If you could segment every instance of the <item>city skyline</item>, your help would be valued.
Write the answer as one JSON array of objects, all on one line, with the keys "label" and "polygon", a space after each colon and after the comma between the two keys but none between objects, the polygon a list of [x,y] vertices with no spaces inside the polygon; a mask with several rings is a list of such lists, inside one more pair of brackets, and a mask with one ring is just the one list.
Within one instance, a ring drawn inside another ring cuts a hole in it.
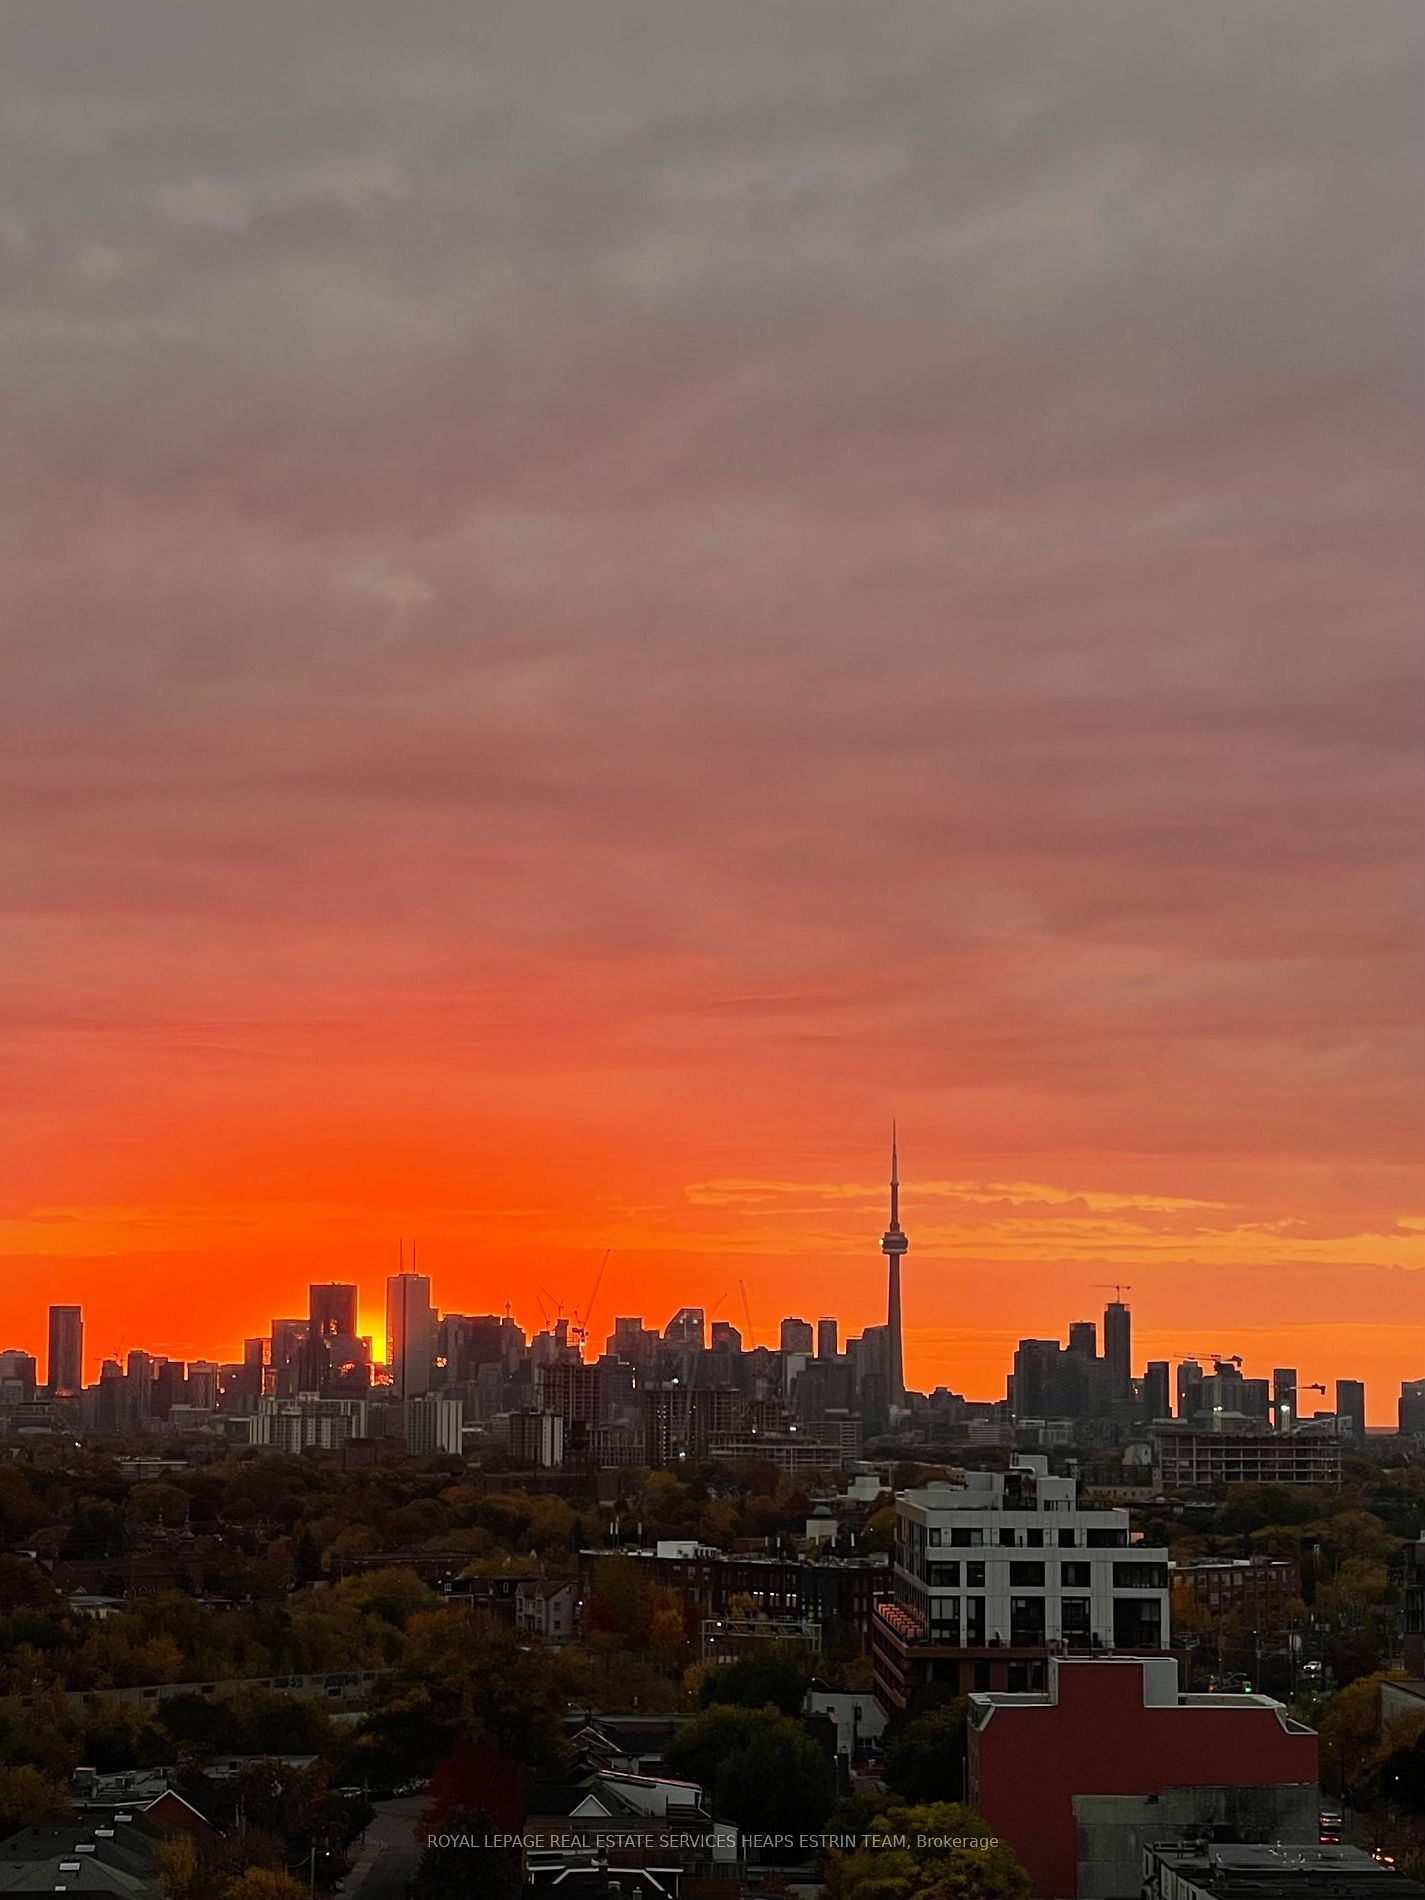
[{"label": "city skyline", "polygon": [[1422,1272],[1420,429],[1417,19],[1388,0],[1365,36],[1347,11],[1272,0],[1176,10],[1172,34],[1125,0],[1026,11],[897,0],[894,32],[859,0],[559,10],[557,72],[541,0],[477,22],[459,5],[347,0],[337,90],[325,23],[273,0],[220,10],[193,36],[148,0],[86,18],[81,55],[58,9],[18,7],[0,80],[9,420],[0,465],[15,520],[4,610],[0,1271],[14,1325],[40,1340],[52,1300],[83,1303],[95,1337],[133,1334],[133,1311],[175,1312],[176,1352],[243,1337],[306,1282],[358,1273],[370,1328],[402,1233],[466,1304],[501,1304],[510,1277],[578,1299],[605,1247],[620,1306],[653,1313],[748,1282],[759,1323],[826,1306],[862,1325],[880,1317],[881,1131],[898,1115],[916,1191],[905,1297],[907,1371],[988,1390],[1029,1315],[1077,1317],[1089,1286],[1124,1281],[1161,1342],[1364,1376],[1374,1396],[1418,1373]]}]

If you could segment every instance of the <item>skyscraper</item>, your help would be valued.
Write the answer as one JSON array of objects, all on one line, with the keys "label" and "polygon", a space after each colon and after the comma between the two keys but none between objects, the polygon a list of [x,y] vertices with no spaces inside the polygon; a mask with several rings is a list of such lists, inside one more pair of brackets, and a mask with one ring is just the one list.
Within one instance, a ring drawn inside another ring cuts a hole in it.
[{"label": "skyscraper", "polygon": [[893,1409],[905,1409],[905,1395],[901,1299],[901,1261],[910,1244],[900,1225],[897,1138],[893,1123],[890,1189],[890,1220],[880,1245],[888,1264],[887,1316],[887,1404]]},{"label": "skyscraper", "polygon": [[1297,1369],[1279,1367],[1272,1370],[1272,1398],[1271,1417],[1274,1428],[1279,1432],[1290,1432],[1297,1424],[1297,1394],[1298,1378]]},{"label": "skyscraper", "polygon": [[76,1394],[83,1389],[83,1330],[82,1309],[76,1305],[57,1305],[49,1307],[48,1357],[47,1364],[48,1386],[52,1396]]},{"label": "skyscraper", "polygon": [[813,1348],[813,1331],[811,1323],[797,1317],[788,1317],[781,1320],[779,1345],[782,1353],[803,1353],[810,1354]]},{"label": "skyscraper", "polygon": [[1176,1382],[1177,1416],[1180,1420],[1190,1420],[1196,1417],[1200,1409],[1203,1375],[1202,1367],[1198,1359],[1190,1358],[1179,1363]]},{"label": "skyscraper", "polygon": [[437,1336],[437,1316],[431,1301],[431,1284],[429,1276],[403,1271],[386,1279],[386,1358],[396,1396],[402,1399],[422,1395],[430,1391]]},{"label": "skyscraper", "polygon": [[1364,1442],[1366,1434],[1365,1407],[1365,1385],[1360,1380],[1336,1380],[1336,1409],[1342,1436],[1356,1443]]},{"label": "skyscraper", "polygon": [[343,1336],[354,1337],[357,1332],[357,1309],[358,1291],[356,1285],[343,1283],[313,1284],[309,1289],[309,1324],[312,1335],[327,1339]]},{"label": "skyscraper", "polygon": [[1071,1323],[1068,1331],[1067,1350],[1092,1359],[1097,1356],[1097,1327],[1093,1321],[1077,1321]]},{"label": "skyscraper", "polygon": [[1142,1389],[1143,1401],[1142,1412],[1144,1420],[1149,1423],[1171,1418],[1170,1385],[1170,1364],[1164,1360],[1147,1363]]},{"label": "skyscraper", "polygon": [[816,1354],[819,1359],[836,1358],[839,1350],[838,1337],[838,1321],[833,1317],[818,1318],[816,1332]]},{"label": "skyscraper", "polygon": [[1116,1300],[1105,1306],[1103,1325],[1104,1360],[1107,1368],[1108,1394],[1112,1404],[1130,1400],[1132,1391],[1131,1316],[1126,1303]]}]

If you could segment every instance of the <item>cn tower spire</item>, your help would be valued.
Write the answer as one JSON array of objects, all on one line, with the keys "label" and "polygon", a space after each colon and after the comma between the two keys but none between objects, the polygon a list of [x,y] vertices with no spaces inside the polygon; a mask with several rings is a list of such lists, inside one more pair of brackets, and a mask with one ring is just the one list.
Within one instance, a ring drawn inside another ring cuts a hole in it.
[{"label": "cn tower spire", "polygon": [[901,1259],[908,1250],[909,1242],[900,1225],[899,1208],[898,1146],[896,1125],[893,1120],[890,1186],[890,1215],[888,1228],[882,1238],[881,1249],[888,1262],[887,1313],[887,1402],[892,1409],[905,1409],[905,1393],[901,1305]]}]

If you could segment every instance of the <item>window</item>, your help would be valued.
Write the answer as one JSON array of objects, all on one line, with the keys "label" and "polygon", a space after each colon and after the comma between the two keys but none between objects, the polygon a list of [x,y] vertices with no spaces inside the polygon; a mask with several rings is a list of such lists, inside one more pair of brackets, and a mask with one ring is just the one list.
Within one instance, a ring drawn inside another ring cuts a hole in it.
[{"label": "window", "polygon": [[983,1561],[968,1561],[965,1566],[965,1583],[967,1588],[981,1589],[985,1588],[985,1565]]},{"label": "window", "polygon": [[981,1597],[969,1597],[964,1600],[964,1647],[983,1647],[985,1638],[985,1599]]},{"label": "window", "polygon": [[991,1667],[987,1661],[979,1661],[974,1664],[974,1689],[978,1691],[989,1690]]},{"label": "window", "polygon": [[942,1542],[942,1531],[938,1528],[933,1528],[929,1530],[928,1537],[929,1544],[933,1547],[939,1547]]},{"label": "window", "polygon": [[1165,1565],[1139,1562],[1115,1562],[1113,1566],[1114,1587],[1120,1589],[1150,1590],[1167,1588],[1167,1570]]},{"label": "window", "polygon": [[960,1631],[959,1601],[955,1598],[943,1598],[932,1601],[929,1629],[932,1642],[959,1647]]},{"label": "window", "polygon": [[1161,1648],[1161,1613],[1159,1600],[1155,1597],[1119,1597],[1114,1600],[1114,1645],[1119,1648]]},{"label": "window", "polygon": [[1066,1643],[1088,1645],[1091,1635],[1091,1603],[1088,1597],[1063,1597],[1060,1604],[1060,1616],[1061,1636]]},{"label": "window", "polygon": [[1045,1580],[1045,1570],[1042,1562],[1019,1561],[1011,1563],[1009,1567],[1009,1579],[1011,1586],[1043,1587]]},{"label": "window", "polygon": [[961,1565],[957,1562],[942,1562],[929,1565],[928,1581],[932,1588],[954,1588],[959,1586]]},{"label": "window", "polygon": [[999,1542],[1002,1547],[1013,1547],[1016,1542],[1016,1531],[1012,1528],[1001,1528],[999,1532]]},{"label": "window", "polygon": [[1071,1528],[1060,1528],[1058,1532],[1058,1542],[1061,1547],[1073,1547],[1077,1540],[1076,1532]]},{"label": "window", "polygon": [[1029,1528],[1025,1534],[1025,1543],[1027,1547],[1036,1548],[1042,1548],[1044,1543],[1044,1533],[1042,1529],[1036,1528]]},{"label": "window", "polygon": [[1010,1640],[1013,1647],[1040,1646],[1045,1642],[1045,1602],[1042,1596],[1030,1597],[1010,1597]]},{"label": "window", "polygon": [[957,1547],[979,1547],[983,1544],[984,1536],[982,1528],[952,1528],[950,1535],[950,1545]]},{"label": "window", "polygon": [[1086,1588],[1091,1586],[1092,1565],[1082,1562],[1062,1562],[1060,1566],[1061,1585],[1066,1588]]},{"label": "window", "polygon": [[1086,1531],[1085,1542],[1088,1547],[1107,1548],[1127,1547],[1127,1531],[1123,1529],[1103,1529],[1091,1528]]}]

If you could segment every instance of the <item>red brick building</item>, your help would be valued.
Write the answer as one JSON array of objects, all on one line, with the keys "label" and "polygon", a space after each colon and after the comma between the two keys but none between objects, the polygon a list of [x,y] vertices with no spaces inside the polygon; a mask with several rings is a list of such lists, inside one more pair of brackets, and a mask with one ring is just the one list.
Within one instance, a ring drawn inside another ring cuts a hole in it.
[{"label": "red brick building", "polygon": [[1172,1658],[1050,1659],[1047,1687],[1040,1695],[975,1694],[970,1698],[969,1798],[992,1831],[1010,1845],[1030,1873],[1036,1894],[1058,1900],[1099,1900],[1100,1896],[1137,1891],[1143,1845],[1228,1824],[1242,1840],[1317,1841],[1317,1736],[1288,1718],[1280,1704],[1260,1695],[1180,1695]]}]

